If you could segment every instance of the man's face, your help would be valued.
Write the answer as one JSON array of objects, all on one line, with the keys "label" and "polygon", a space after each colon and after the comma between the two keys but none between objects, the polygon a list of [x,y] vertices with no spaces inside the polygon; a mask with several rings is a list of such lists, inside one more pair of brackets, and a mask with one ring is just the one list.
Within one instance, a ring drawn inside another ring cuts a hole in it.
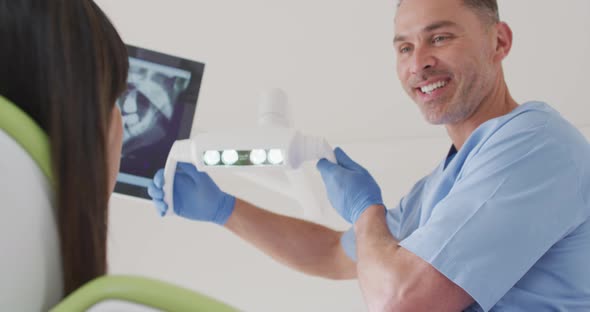
[{"label": "man's face", "polygon": [[397,56],[397,70],[398,76],[405,90],[418,105],[427,121],[433,124],[455,124],[465,120],[471,116],[490,92],[497,74],[496,73],[493,58],[494,47],[493,30],[488,28],[474,9],[464,6],[462,0],[404,0],[398,9],[395,20],[395,31],[394,45]]}]

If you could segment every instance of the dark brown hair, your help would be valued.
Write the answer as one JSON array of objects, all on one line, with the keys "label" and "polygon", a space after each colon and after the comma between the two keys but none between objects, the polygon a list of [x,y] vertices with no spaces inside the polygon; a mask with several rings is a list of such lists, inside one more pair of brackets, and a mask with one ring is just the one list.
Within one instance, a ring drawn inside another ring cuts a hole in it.
[{"label": "dark brown hair", "polygon": [[50,139],[52,163],[56,189],[55,205],[60,239],[65,295],[92,279],[107,272],[107,255],[106,248],[108,211],[107,134],[110,114],[116,99],[126,86],[128,63],[126,48],[113,26],[92,0],[0,0],[0,94],[12,101],[32,117],[46,132]]}]

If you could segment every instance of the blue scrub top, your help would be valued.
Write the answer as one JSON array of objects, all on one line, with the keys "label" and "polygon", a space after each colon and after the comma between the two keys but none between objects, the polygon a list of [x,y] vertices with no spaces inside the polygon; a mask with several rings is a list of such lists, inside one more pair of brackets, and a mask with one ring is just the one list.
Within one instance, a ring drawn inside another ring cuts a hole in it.
[{"label": "blue scrub top", "polygon": [[[400,241],[400,245],[426,261],[472,296],[476,302],[465,311],[590,311],[590,146],[587,140],[569,123],[548,105],[540,102],[529,102],[521,105],[509,114],[489,120],[476,129],[457,153],[452,153],[429,175],[419,181],[394,209],[388,210],[387,221],[391,234]],[[356,256],[354,232],[352,228],[342,236],[341,242],[348,255],[354,260]]]}]

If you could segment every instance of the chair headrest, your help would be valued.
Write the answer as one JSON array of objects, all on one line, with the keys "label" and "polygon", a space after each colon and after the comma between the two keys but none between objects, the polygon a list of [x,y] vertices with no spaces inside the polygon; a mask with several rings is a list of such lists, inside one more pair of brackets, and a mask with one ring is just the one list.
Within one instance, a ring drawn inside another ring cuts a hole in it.
[{"label": "chair headrest", "polygon": [[51,154],[49,140],[47,135],[31,117],[14,104],[7,99],[0,95],[0,130],[2,130],[15,140],[31,157],[36,163],[53,186],[54,182],[51,166]]}]

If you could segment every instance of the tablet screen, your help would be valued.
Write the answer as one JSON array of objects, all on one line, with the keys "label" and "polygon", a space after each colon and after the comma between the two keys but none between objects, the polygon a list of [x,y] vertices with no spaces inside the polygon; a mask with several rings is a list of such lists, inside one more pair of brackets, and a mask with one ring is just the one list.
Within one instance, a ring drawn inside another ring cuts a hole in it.
[{"label": "tablet screen", "polygon": [[129,71],[127,83],[127,89],[119,98],[116,103],[121,110],[123,122],[123,140],[121,165],[115,188],[115,192],[131,196],[148,199],[146,188],[157,170],[164,167],[170,149],[175,140],[189,138],[191,130],[204,68],[204,64],[198,62],[180,58],[137,47],[128,45],[129,59]]}]

